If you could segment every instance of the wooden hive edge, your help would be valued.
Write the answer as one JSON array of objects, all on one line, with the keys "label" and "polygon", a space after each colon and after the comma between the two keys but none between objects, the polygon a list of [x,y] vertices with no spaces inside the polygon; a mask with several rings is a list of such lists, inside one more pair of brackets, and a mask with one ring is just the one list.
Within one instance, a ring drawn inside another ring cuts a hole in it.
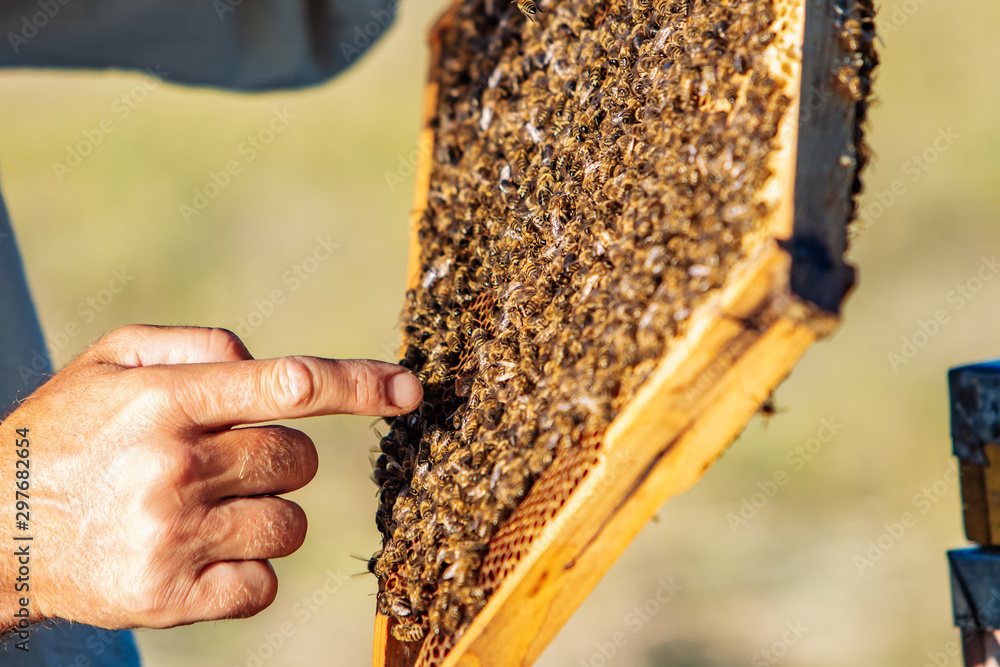
[{"label": "wooden hive edge", "polygon": [[844,258],[848,245],[848,225],[853,214],[853,185],[860,166],[855,144],[857,102],[839,86],[835,69],[846,60],[839,35],[839,23],[848,17],[859,18],[858,0],[826,0],[815,2],[800,0],[775,0],[784,3],[793,2],[802,4],[804,18],[799,45],[801,69],[797,74],[798,86],[796,97],[795,129],[797,136],[794,170],[790,171],[794,227],[792,235],[784,245],[792,257],[790,291],[831,313],[839,313],[846,295],[855,284],[855,270]]},{"label": "wooden hive edge", "polygon": [[419,283],[420,275],[420,254],[419,231],[421,220],[427,208],[433,162],[434,136],[433,120],[435,116],[439,97],[439,76],[441,48],[441,33],[451,25],[462,0],[457,0],[438,20],[431,29],[429,37],[430,63],[428,79],[422,104],[421,128],[418,140],[418,164],[416,169],[414,203],[410,218],[409,229],[409,251],[407,273],[407,289],[415,289]]}]

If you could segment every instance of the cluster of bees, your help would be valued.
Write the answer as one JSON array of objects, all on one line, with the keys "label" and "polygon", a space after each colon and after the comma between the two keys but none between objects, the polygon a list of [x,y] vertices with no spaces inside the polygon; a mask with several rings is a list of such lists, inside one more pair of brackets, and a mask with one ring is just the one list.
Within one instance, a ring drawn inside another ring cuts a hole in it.
[{"label": "cluster of bees", "polygon": [[[876,33],[874,24],[875,10],[873,0],[854,0],[852,13],[840,8],[837,19],[841,48],[844,55],[842,63],[835,70],[836,80],[841,90],[854,104],[855,123],[854,128],[854,143],[855,175],[853,185],[853,195],[859,194],[863,186],[861,178],[863,170],[872,155],[864,131],[872,89],[872,76],[879,61],[875,46]],[[857,198],[852,196],[852,221],[856,212]]]},{"label": "cluster of bees", "polygon": [[503,0],[467,0],[443,29],[429,194],[419,230],[421,272],[416,287],[408,292],[403,317],[405,366],[417,372],[425,387],[425,402],[413,413],[391,420],[373,476],[381,491],[376,521],[385,541],[369,567],[380,579],[378,608],[396,620],[392,632],[400,640],[417,641],[431,634],[458,638],[491,595],[491,584],[480,576],[491,538],[555,458],[597,438],[655,368],[671,341],[684,332],[693,309],[721,283],[768,211],[755,195],[769,176],[767,163],[788,98],[769,72],[762,53],[775,38],[772,0],[563,0],[534,3]]}]

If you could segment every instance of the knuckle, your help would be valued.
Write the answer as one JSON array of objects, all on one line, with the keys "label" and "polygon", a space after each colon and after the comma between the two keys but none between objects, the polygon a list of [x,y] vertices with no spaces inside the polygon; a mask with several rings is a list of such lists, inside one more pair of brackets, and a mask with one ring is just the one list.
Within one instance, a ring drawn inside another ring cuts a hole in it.
[{"label": "knuckle", "polygon": [[178,534],[176,521],[169,519],[154,511],[137,512],[127,523],[133,548],[126,556],[127,562],[125,569],[129,574],[122,578],[122,603],[127,614],[145,627],[169,627],[175,623],[172,619],[176,610],[174,585],[178,581],[177,572],[169,573],[172,562],[178,550],[181,539]]},{"label": "knuckle", "polygon": [[[133,508],[133,510],[125,521],[128,531],[130,543],[132,547],[132,562],[147,571],[153,567],[156,556],[161,550],[162,546],[170,541],[170,536],[173,532],[173,522],[166,517],[148,507]],[[146,505],[155,504],[146,502]]]},{"label": "knuckle", "polygon": [[172,599],[172,588],[154,578],[139,580],[124,597],[123,604],[127,614],[141,626],[156,629],[164,629],[177,625],[175,605]]},{"label": "knuckle", "polygon": [[354,367],[353,378],[353,398],[357,406],[367,406],[383,402],[381,394],[381,385],[371,368],[364,364],[359,364]]},{"label": "knuckle", "polygon": [[181,386],[171,381],[168,375],[161,369],[153,367],[141,367],[130,370],[126,377],[132,382],[130,388],[133,392],[133,400],[140,404],[140,409],[149,411],[149,414],[157,414],[169,406],[175,406],[179,404]]},{"label": "knuckle", "polygon": [[161,486],[171,490],[178,489],[188,486],[191,482],[198,478],[200,463],[198,455],[189,447],[181,445],[160,447],[150,458],[148,465],[149,472],[153,479],[157,480]]},{"label": "knuckle", "polygon": [[123,342],[131,341],[147,332],[151,328],[145,325],[133,324],[128,324],[113,330],[107,334],[101,339],[102,341]]},{"label": "knuckle", "polygon": [[275,398],[281,408],[304,408],[312,404],[316,396],[317,390],[316,376],[309,362],[305,357],[294,356],[278,359],[276,366],[276,383]]},{"label": "knuckle", "polygon": [[147,626],[156,626],[164,606],[154,587],[144,586],[137,590],[133,590],[129,595],[125,596],[123,603],[126,613],[132,618]]},{"label": "knuckle", "polygon": [[165,563],[170,562],[180,553],[188,550],[190,539],[197,534],[197,526],[192,525],[192,519],[183,508],[177,507],[170,494],[165,497],[161,494],[148,494],[141,506],[135,508],[131,517],[122,522],[128,527],[129,540],[132,546],[130,557],[136,566],[142,568],[147,572],[155,571]]},{"label": "knuckle", "polygon": [[195,415],[189,407],[195,403],[189,387],[180,382],[169,367],[150,366],[131,369],[119,378],[120,389],[128,394],[129,398],[126,409],[134,423],[156,425],[176,429],[196,423]]},{"label": "knuckle", "polygon": [[122,349],[131,349],[136,347],[139,341],[150,328],[145,325],[130,324],[120,327],[105,334],[92,343],[81,357],[86,358],[102,358],[106,352]]},{"label": "knuckle", "polygon": [[241,359],[246,357],[246,349],[240,338],[234,333],[228,329],[215,327],[208,329],[207,333],[209,350],[213,353],[213,357],[217,355],[224,358]]}]

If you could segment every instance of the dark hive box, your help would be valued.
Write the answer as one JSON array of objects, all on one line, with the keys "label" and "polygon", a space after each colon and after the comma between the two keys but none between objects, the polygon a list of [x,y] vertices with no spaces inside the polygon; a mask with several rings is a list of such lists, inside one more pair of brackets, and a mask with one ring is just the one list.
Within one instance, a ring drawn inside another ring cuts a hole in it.
[{"label": "dark hive box", "polygon": [[374,662],[389,665],[510,665],[531,663],[661,503],[696,482],[811,344],[834,329],[854,272],[842,259],[867,150],[861,134],[875,54],[870,0],[794,0],[548,1],[530,18],[506,0],[470,0],[457,3],[436,25],[422,139],[427,157],[420,171],[411,241],[410,280],[403,317],[404,362],[424,380],[427,401],[414,414],[393,420],[376,467],[384,548],[371,561],[380,581]]}]

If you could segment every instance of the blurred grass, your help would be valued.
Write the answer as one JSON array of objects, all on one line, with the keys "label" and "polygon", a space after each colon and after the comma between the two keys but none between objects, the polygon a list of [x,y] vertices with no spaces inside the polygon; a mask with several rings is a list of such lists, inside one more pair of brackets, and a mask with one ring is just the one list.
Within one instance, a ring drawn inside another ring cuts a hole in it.
[{"label": "blurred grass", "polygon": [[[600,645],[621,630],[627,641],[606,664],[676,667],[747,664],[796,621],[806,630],[780,662],[824,667],[843,664],[921,665],[958,636],[952,627],[944,550],[963,543],[955,486],[922,513],[914,497],[945,475],[950,463],[945,372],[950,366],[1000,356],[1000,280],[991,280],[959,311],[947,296],[1000,248],[997,108],[1000,84],[993,72],[1000,46],[993,38],[1000,7],[985,1],[905,3],[901,0],[880,6],[884,44],[869,137],[878,157],[866,176],[865,208],[896,179],[906,179],[907,191],[867,228],[850,253],[861,279],[836,336],[812,350],[776,395],[783,412],[766,423],[757,419],[695,489],[665,505],[543,656],[541,666],[600,665]],[[0,162],[3,185],[46,330],[52,336],[75,321],[82,332],[57,342],[54,357],[63,364],[101,333],[128,322],[239,327],[275,289],[286,298],[246,341],[258,358],[292,353],[394,359],[403,287],[412,178],[393,190],[385,181],[415,149],[428,27],[445,2],[405,3],[399,22],[384,42],[345,76],[321,88],[302,92],[248,96],[160,85],[123,120],[112,115],[111,103],[142,83],[139,75],[5,71],[0,78]],[[254,654],[266,665],[355,665],[369,662],[374,582],[368,575],[350,578],[330,594],[322,588],[333,573],[365,572],[352,553],[366,557],[378,546],[367,449],[376,443],[367,418],[313,419],[302,425],[319,444],[322,468],[316,481],[293,497],[309,512],[308,543],[292,557],[275,562],[282,586],[274,606],[252,619],[138,633],[147,664],[156,667],[249,665]],[[296,117],[189,225],[179,211],[268,119],[277,107]],[[107,116],[117,126],[78,167],[58,182],[51,164]],[[941,307],[951,318],[914,358],[893,371],[887,357]],[[915,514],[917,524],[861,575],[853,561],[906,511]],[[735,534],[726,519],[781,469],[790,479]],[[908,180],[907,160],[929,148],[942,127],[960,136],[915,183]],[[816,435],[824,417],[843,426],[799,471],[785,457]],[[135,279],[88,323],[78,305],[100,295],[117,268]],[[285,277],[327,237],[339,246],[295,291]],[[682,588],[657,614],[637,620],[636,611],[670,578]],[[277,642],[284,622],[290,630],[273,655],[260,647]]]}]

